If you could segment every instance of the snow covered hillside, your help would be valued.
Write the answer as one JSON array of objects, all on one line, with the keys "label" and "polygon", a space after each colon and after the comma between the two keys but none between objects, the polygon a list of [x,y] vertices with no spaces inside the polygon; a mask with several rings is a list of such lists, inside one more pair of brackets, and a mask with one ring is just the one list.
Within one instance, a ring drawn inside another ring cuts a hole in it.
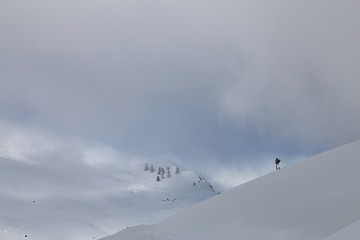
[{"label": "snow covered hillside", "polygon": [[184,210],[162,222],[154,225],[143,225],[129,228],[109,237],[104,238],[104,240],[144,240],[148,239],[167,240],[217,240],[221,239],[234,240],[242,239],[251,240],[338,240],[342,239],[353,240],[360,239],[360,141],[358,141],[312,157],[239,186],[220,195],[216,196]]},{"label": "snow covered hillside", "polygon": [[[49,140],[44,141],[39,137],[18,136],[0,139],[0,240],[26,239],[47,240],[84,240],[97,239],[107,236],[127,227],[145,223],[149,224],[161,221],[178,211],[217,194],[210,184],[204,178],[193,172],[184,168],[181,163],[170,158],[153,160],[146,160],[139,157],[124,156],[109,147],[98,144],[81,143],[73,141],[60,145]],[[143,170],[146,162],[150,168],[153,163],[154,172]],[[159,174],[160,181],[156,181],[158,174],[159,167],[164,168],[165,174]],[[178,166],[179,172],[175,173]]]}]

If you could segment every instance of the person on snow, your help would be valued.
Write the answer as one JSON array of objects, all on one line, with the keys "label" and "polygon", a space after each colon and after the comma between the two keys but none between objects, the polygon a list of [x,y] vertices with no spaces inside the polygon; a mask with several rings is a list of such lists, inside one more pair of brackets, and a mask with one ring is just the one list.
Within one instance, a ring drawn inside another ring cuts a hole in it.
[{"label": "person on snow", "polygon": [[275,159],[276,169],[277,170],[281,168],[277,165],[279,164],[281,160],[277,158]]}]

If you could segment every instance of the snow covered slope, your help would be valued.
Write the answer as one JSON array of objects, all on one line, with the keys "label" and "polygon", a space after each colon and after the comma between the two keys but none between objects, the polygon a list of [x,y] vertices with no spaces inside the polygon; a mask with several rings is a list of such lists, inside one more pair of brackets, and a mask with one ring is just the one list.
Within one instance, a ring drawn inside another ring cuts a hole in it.
[{"label": "snow covered slope", "polygon": [[[169,158],[149,161],[148,165],[154,164],[155,172],[144,171],[146,160],[138,157],[123,156],[109,147],[99,144],[80,143],[76,141],[63,145],[49,141],[39,141],[35,138],[29,138],[23,135],[14,137],[15,141],[10,144],[11,138],[1,139],[0,144],[0,240],[26,239],[47,240],[85,240],[96,239],[113,234],[121,229],[143,223],[149,224],[161,221],[180,210],[217,194],[203,177],[199,180],[199,175],[182,167],[180,163]],[[170,178],[165,174],[164,178],[156,182],[157,172],[159,166],[170,169]],[[175,174],[175,168],[180,165],[180,174]]]},{"label": "snow covered slope", "polygon": [[357,221],[349,225],[332,235],[325,239],[323,240],[355,240],[360,238],[360,220]]},{"label": "snow covered slope", "polygon": [[209,199],[185,210],[169,218],[161,223],[153,225],[143,225],[127,229],[109,237],[103,240],[144,240],[148,239],[167,240],[217,240],[221,239],[232,240],[244,239],[249,240],[328,240],[349,239],[354,240],[360,238],[360,142],[355,142],[296,163],[290,166],[274,172],[239,186],[227,192]]}]

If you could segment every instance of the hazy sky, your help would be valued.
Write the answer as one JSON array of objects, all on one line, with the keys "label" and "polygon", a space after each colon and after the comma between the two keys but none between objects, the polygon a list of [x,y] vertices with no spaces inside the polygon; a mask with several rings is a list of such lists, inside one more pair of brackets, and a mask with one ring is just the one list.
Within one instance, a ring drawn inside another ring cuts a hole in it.
[{"label": "hazy sky", "polygon": [[263,161],[265,156],[290,158],[301,155],[311,155],[336,146],[360,139],[360,26],[360,2],[353,0],[341,1],[229,0],[170,1],[166,0],[88,0],[40,1],[0,0],[0,121],[5,124],[13,124],[27,128],[41,129],[55,134],[73,136],[110,145],[122,153],[153,157],[168,155],[174,156],[189,164],[198,166],[206,161],[232,166],[256,163],[257,158]]}]

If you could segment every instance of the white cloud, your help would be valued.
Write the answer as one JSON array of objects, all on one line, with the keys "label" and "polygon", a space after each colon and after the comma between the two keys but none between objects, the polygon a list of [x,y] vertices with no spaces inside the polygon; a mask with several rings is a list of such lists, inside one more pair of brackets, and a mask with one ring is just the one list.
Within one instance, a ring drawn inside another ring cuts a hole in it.
[{"label": "white cloud", "polygon": [[217,184],[222,189],[230,189],[244,183],[254,179],[264,174],[265,173],[261,171],[249,170],[251,169],[244,170],[232,169],[228,169],[222,168],[224,169],[219,169],[217,170],[215,175],[211,177],[211,181],[215,184]]},{"label": "white cloud", "polygon": [[[0,31],[4,33],[0,47],[0,118],[8,121],[44,127],[54,132],[107,143],[138,155],[178,155],[183,154],[214,157],[224,154],[220,149],[227,149],[230,155],[240,154],[234,141],[247,141],[249,128],[257,139],[251,148],[257,149],[260,142],[291,142],[299,145],[294,152],[306,151],[314,145],[326,148],[359,139],[360,112],[357,104],[360,100],[358,92],[360,71],[358,65],[360,58],[359,2],[353,1],[311,1],[291,2],[283,0],[265,1],[221,1],[209,0],[172,2],[164,1],[73,1],[47,2],[34,0],[30,2],[10,1],[3,4],[0,16]],[[235,128],[239,129],[237,138],[229,138],[229,128]],[[46,144],[42,143],[21,152],[24,154]],[[215,135],[224,139],[219,147],[219,141],[210,141]],[[109,161],[110,155],[107,160],[92,159],[88,162]],[[203,144],[206,148],[195,147]],[[225,146],[235,146],[230,150]]]},{"label": "white cloud", "polygon": [[[261,7],[254,3],[251,13],[256,13],[252,16],[246,16],[248,21],[239,24],[238,39],[240,43],[237,47],[245,51],[247,58],[234,73],[234,79],[228,86],[219,102],[221,110],[240,127],[254,127],[266,136],[275,136],[279,138],[296,138],[306,146],[317,145],[334,146],[353,141],[359,139],[360,133],[356,125],[360,118],[360,113],[355,103],[360,101],[359,95],[354,92],[360,87],[358,79],[360,75],[357,65],[360,61],[360,32],[356,25],[360,21],[358,13],[352,7],[357,7],[358,3],[348,1],[343,3],[303,1],[299,3],[280,1],[269,1]],[[243,37],[246,41],[241,43]]]},{"label": "white cloud", "polygon": [[0,156],[8,158],[13,160],[20,161],[24,161],[30,163],[35,163],[37,158],[46,156],[54,152],[57,148],[55,142],[43,133],[44,132],[31,130],[18,125],[14,125],[3,122],[0,122]]}]

